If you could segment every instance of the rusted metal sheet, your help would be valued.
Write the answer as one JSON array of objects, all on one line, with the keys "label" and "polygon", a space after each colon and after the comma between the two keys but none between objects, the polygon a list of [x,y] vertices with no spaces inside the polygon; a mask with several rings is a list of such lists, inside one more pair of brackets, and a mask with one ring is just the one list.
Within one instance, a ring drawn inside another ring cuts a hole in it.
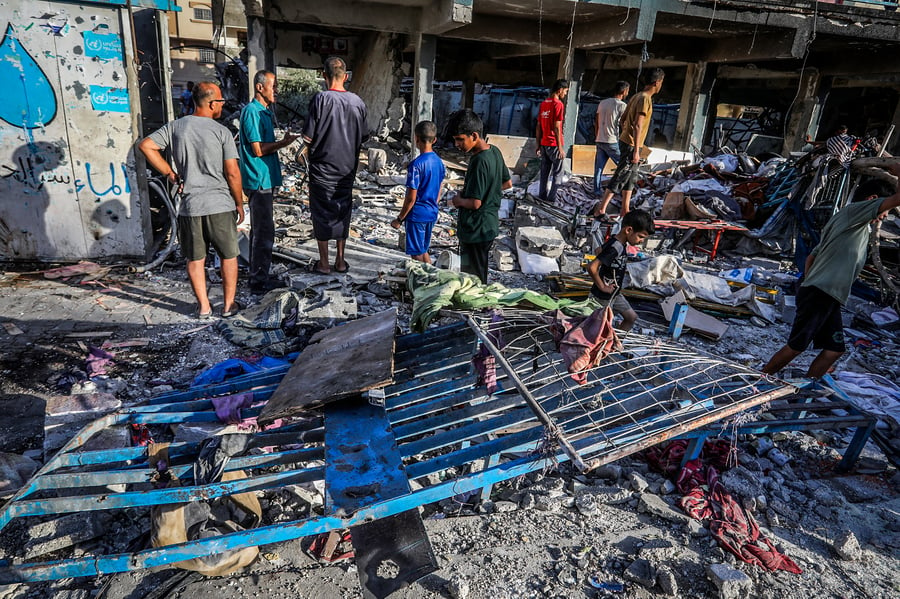
[{"label": "rusted metal sheet", "polygon": [[394,350],[394,337],[397,315],[396,308],[392,309],[317,333],[294,363],[260,414],[260,424],[268,424],[279,418],[290,417],[326,403],[388,385],[393,381]]}]

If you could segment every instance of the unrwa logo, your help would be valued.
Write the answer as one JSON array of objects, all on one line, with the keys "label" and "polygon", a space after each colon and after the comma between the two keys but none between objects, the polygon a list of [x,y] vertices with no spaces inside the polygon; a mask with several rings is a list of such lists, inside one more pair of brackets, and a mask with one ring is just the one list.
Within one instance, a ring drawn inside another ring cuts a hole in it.
[{"label": "unrwa logo", "polygon": [[109,95],[105,89],[103,89],[92,92],[92,101],[95,105],[99,106],[106,105],[109,101]]},{"label": "unrwa logo", "polygon": [[91,39],[85,40],[85,44],[86,48],[90,50],[95,52],[100,51],[103,47],[103,43],[101,39],[97,38],[89,38]]}]

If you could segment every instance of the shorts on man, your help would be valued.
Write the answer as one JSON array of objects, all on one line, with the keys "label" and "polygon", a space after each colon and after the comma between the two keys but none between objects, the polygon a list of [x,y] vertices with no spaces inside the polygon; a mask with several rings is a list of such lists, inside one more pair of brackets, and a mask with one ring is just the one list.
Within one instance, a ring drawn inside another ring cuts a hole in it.
[{"label": "shorts on man", "polygon": [[230,259],[239,256],[239,249],[235,224],[238,212],[234,211],[199,216],[179,216],[177,220],[177,235],[181,250],[186,260],[191,261],[202,260],[206,258],[208,246],[212,244],[220,259]]},{"label": "shorts on man", "polygon": [[829,294],[814,286],[801,286],[796,298],[797,311],[788,341],[788,346],[795,351],[804,352],[812,342],[815,349],[822,349],[837,352],[845,352],[845,347],[841,311],[841,304]]},{"label": "shorts on man", "polygon": [[637,182],[641,177],[640,168],[640,162],[633,161],[634,147],[623,142],[620,142],[620,149],[621,157],[616,170],[609,182],[608,189],[616,193],[633,190]]}]

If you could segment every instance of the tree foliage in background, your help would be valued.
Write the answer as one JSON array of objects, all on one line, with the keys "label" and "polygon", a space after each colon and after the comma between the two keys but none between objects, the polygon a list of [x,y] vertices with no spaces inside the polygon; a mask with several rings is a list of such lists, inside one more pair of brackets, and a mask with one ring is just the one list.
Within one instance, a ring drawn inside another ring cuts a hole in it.
[{"label": "tree foliage in background", "polygon": [[278,85],[277,104],[288,109],[286,113],[287,118],[291,120],[301,117],[305,119],[308,115],[309,102],[314,95],[323,89],[321,81],[314,70],[302,69],[278,69]]}]

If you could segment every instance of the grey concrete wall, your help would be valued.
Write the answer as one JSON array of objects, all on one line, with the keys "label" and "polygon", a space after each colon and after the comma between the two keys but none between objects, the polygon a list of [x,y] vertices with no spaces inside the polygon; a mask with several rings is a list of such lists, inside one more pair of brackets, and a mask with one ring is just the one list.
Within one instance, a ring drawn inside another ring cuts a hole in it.
[{"label": "grey concrete wall", "polygon": [[0,0],[0,89],[4,90],[0,110],[0,260],[56,259],[65,260],[111,256],[145,256],[148,244],[149,209],[140,200],[129,153],[136,135],[133,114],[140,111],[139,100],[130,93],[124,55],[131,37],[122,37],[128,14],[122,9],[105,6],[25,0]]}]

